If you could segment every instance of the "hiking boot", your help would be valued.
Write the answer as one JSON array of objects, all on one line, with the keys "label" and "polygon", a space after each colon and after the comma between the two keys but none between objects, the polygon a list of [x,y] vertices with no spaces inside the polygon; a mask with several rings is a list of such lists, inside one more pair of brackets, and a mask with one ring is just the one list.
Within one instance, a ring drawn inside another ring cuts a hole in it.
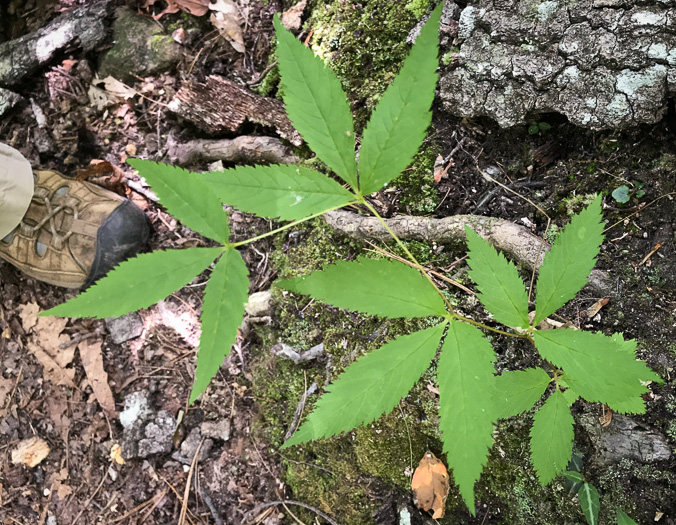
[{"label": "hiking boot", "polygon": [[55,285],[68,288],[86,288],[103,276],[119,263],[135,254],[146,245],[149,235],[148,223],[144,213],[129,200],[93,184],[69,179],[54,171],[34,171],[35,189],[29,208],[19,226],[0,241],[0,257],[17,267],[28,276]]}]

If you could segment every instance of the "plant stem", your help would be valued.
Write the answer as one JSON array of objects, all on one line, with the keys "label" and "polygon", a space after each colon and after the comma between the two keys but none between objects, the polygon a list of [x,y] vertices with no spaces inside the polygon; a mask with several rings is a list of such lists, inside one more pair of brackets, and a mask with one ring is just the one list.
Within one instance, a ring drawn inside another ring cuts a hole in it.
[{"label": "plant stem", "polygon": [[527,334],[510,333],[499,329],[494,328],[482,323],[463,316],[453,311],[449,318],[456,319],[463,322],[503,335],[510,337],[521,338],[531,340],[531,336]]},{"label": "plant stem", "polygon": [[415,266],[432,285],[444,302],[451,315],[455,315],[453,308],[450,303],[446,298],[428,273],[422,266],[398,237],[392,230],[387,223],[378,213],[372,205],[366,201],[366,199],[362,197],[362,204],[364,204],[379,221],[390,235],[393,238]]},{"label": "plant stem", "polygon": [[328,212],[336,210],[346,206],[360,203],[357,201],[353,201],[343,205],[335,206],[325,210],[294,221],[263,234],[234,243],[229,244],[230,247],[234,248],[248,244],[276,234],[297,225],[322,215]]}]

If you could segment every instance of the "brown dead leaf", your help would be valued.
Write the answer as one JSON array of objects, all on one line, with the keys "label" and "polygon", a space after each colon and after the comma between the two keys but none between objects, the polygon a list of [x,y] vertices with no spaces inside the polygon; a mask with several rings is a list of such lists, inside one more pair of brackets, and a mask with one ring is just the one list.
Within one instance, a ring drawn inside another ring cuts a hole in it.
[{"label": "brown dead leaf", "polygon": [[411,487],[414,493],[414,499],[418,508],[427,511],[433,511],[432,518],[437,519],[442,518],[445,513],[445,502],[450,489],[448,472],[444,465],[432,452],[428,450],[420,461],[412,477]]},{"label": "brown dead leaf", "polygon": [[62,467],[59,472],[55,472],[50,476],[48,484],[52,493],[56,493],[57,497],[61,500],[64,500],[73,493],[73,489],[69,486],[63,483],[68,479],[68,470],[66,467]]},{"label": "brown dead leaf", "polygon": [[114,165],[107,161],[96,159],[92,159],[88,167],[77,172],[76,179],[82,181],[86,180],[125,197],[127,191],[127,187],[125,183],[125,174],[122,168]]},{"label": "brown dead leaf", "polygon": [[281,21],[283,26],[287,29],[294,32],[300,29],[302,20],[302,16],[307,4],[306,0],[302,0],[282,13]]},{"label": "brown dead leaf", "polygon": [[[68,336],[62,333],[69,319],[54,317],[41,317],[36,319],[31,328],[31,334],[27,342],[27,348],[38,360],[43,368],[43,377],[56,385],[63,385],[76,388],[73,381],[75,370],[65,368],[72,362],[75,350],[73,346],[64,349],[58,348],[61,344],[70,340]],[[24,326],[30,325],[34,322],[32,315],[36,305],[28,304],[22,308]]]},{"label": "brown dead leaf", "polygon": [[[177,13],[180,10],[195,16],[203,16],[208,10],[210,0],[165,0],[168,6],[161,12],[153,17],[158,19],[165,14]],[[146,0],[144,4],[140,7],[147,8],[155,4],[159,0]]]},{"label": "brown dead leaf", "polygon": [[584,312],[587,318],[592,318],[600,311],[603,306],[607,305],[610,299],[611,298],[607,297],[601,299],[597,301],[590,307]]},{"label": "brown dead leaf", "polygon": [[13,464],[21,464],[32,468],[36,466],[46,458],[50,451],[49,445],[42,439],[38,437],[33,437],[21,441],[11,453],[11,459]]},{"label": "brown dead leaf", "polygon": [[230,0],[217,0],[209,6],[212,12],[210,16],[210,20],[221,36],[231,44],[234,49],[240,53],[244,53],[245,49],[242,30],[242,21],[239,10],[234,1]]},{"label": "brown dead leaf", "polygon": [[108,376],[103,367],[102,346],[101,340],[97,341],[83,340],[78,345],[81,359],[87,378],[95,396],[100,405],[109,416],[115,415],[115,404],[113,395],[108,383]]},{"label": "brown dead leaf", "polygon": [[39,310],[39,306],[35,303],[27,303],[29,304],[20,305],[18,308],[20,317],[22,321],[22,325],[27,334],[37,323]]},{"label": "brown dead leaf", "polygon": [[602,427],[607,427],[611,424],[612,420],[613,412],[607,405],[603,405],[603,413],[601,417],[599,419],[599,423],[600,423]]},{"label": "brown dead leaf", "polygon": [[[69,414],[68,399],[64,390],[54,386],[46,397],[46,402],[47,414],[52,423],[64,442],[67,441],[71,423],[68,414]],[[74,391],[71,397],[71,401],[75,403],[78,401],[79,391]]]}]

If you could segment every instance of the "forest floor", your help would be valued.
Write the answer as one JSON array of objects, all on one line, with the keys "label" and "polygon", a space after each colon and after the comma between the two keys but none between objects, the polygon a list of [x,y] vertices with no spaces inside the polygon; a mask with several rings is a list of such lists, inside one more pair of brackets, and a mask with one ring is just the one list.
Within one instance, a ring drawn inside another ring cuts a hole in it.
[{"label": "forest floor", "polygon": [[[37,318],[37,314],[72,297],[75,293],[30,279],[8,264],[0,264],[0,522],[7,524],[176,523],[185,506],[185,524],[241,523],[245,515],[253,523],[292,523],[298,507],[263,504],[298,499],[344,523],[339,510],[322,501],[306,500],[289,485],[288,464],[314,463],[316,457],[283,456],[270,434],[259,428],[272,399],[263,397],[252,376],[268,365],[270,331],[279,328],[279,317],[241,337],[207,392],[191,408],[186,406],[194,371],[203,290],[208,272],[157,305],[120,321],[83,319]],[[626,131],[595,133],[577,129],[555,114],[538,118],[550,128],[500,130],[492,121],[466,121],[443,114],[436,106],[429,141],[444,158],[454,151],[450,168],[437,184],[431,172],[398,179],[401,184],[379,194],[376,202],[385,215],[420,214],[436,217],[473,213],[510,220],[543,235],[547,221],[529,201],[497,188],[478,171],[485,169],[548,212],[560,228],[594,192],[604,194],[604,217],[609,226],[598,265],[612,281],[608,304],[589,320],[584,311],[602,297],[585,290],[561,314],[584,328],[608,332],[619,331],[639,341],[639,356],[668,381],[647,400],[648,411],[633,420],[666,436],[672,449],[676,446],[676,386],[673,380],[676,355],[676,147],[673,108],[661,123]],[[108,161],[141,184],[125,161],[130,155],[162,161],[169,139],[181,142],[210,137],[166,108],[185,78],[221,74],[239,83],[255,82],[268,65],[273,13],[283,10],[278,1],[266,5],[252,1],[245,36],[246,54],[241,54],[207,25],[190,25],[193,37],[175,71],[128,80],[129,96],[98,107],[86,95],[92,72],[110,43],[86,54],[76,47],[65,50],[17,89],[26,101],[2,116],[0,140],[20,150],[34,166],[83,177],[130,196],[146,212],[152,227],[150,250],[208,245],[209,241],[179,224],[144,192],[132,191],[120,180],[87,167],[92,160]],[[298,245],[313,240],[309,225],[243,248],[252,283],[250,293],[268,289],[283,267],[279,258],[304,256]],[[644,519],[676,524],[676,505],[669,479],[628,478],[623,483]],[[62,11],[78,6],[76,0],[32,0],[1,19],[7,40],[43,26]],[[349,481],[352,491],[368,494],[373,513],[403,492],[364,474]],[[443,523],[505,523],[499,497],[486,496],[476,517],[452,513]],[[50,453],[33,469],[11,461],[17,443],[32,437],[43,439]],[[235,212],[232,218],[235,241],[272,229],[275,224]],[[460,271],[464,254],[458,246],[440,249],[425,262],[430,269]],[[156,425],[157,443],[144,443],[121,425],[119,414],[135,410],[143,426]],[[511,366],[525,366],[530,362],[524,349],[497,339],[493,344],[511,354]],[[166,29],[185,20],[185,14],[167,14],[155,23]],[[116,444],[135,449],[123,464],[115,460]],[[629,202],[619,204],[610,193],[626,184]],[[275,132],[251,123],[241,133],[271,135]],[[298,514],[307,522],[325,523],[312,510]],[[288,423],[299,399],[284,400]],[[674,455],[660,471],[676,469]],[[603,477],[596,466],[589,471],[591,478]],[[307,340],[322,342],[320,330]],[[583,444],[587,433],[575,436]]]}]

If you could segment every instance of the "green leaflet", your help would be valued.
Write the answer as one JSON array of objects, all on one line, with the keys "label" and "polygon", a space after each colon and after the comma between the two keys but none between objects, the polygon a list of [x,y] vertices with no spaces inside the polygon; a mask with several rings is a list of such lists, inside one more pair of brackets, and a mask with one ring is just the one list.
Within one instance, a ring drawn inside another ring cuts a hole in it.
[{"label": "green leaflet", "polygon": [[508,371],[496,377],[496,390],[495,407],[497,418],[505,418],[517,415],[531,409],[537,401],[541,398],[550,382],[550,376],[541,368],[532,368],[522,371]]},{"label": "green leaflet", "polygon": [[565,470],[571,456],[574,433],[573,428],[574,421],[567,403],[561,391],[555,391],[547,400],[534,416],[530,434],[531,454],[531,459],[541,485],[544,486]]},{"label": "green leaflet", "polygon": [[549,253],[545,256],[537,282],[536,305],[536,313],[533,326],[538,324],[549,315],[553,313],[576,295],[579,290],[586,284],[589,274],[593,268],[603,239],[603,226],[601,222],[601,199],[599,195],[595,201],[579,214],[573,217],[571,221],[557,237]]},{"label": "green leaflet", "polygon": [[293,124],[316,155],[354,189],[358,187],[355,153],[355,141],[353,121],[348,102],[339,81],[333,72],[325,66],[324,62],[300,42],[282,26],[280,19],[276,15],[274,23],[277,40],[277,53],[286,112]]},{"label": "green leaflet", "polygon": [[359,157],[359,180],[361,193],[365,195],[378,191],[407,167],[423,141],[432,116],[430,109],[438,77],[436,71],[438,64],[438,40],[439,22],[443,1],[434,11],[419,35],[416,42],[398,74],[382,96],[368,123],[363,135]]},{"label": "green leaflet", "polygon": [[618,525],[637,525],[637,523],[632,519],[623,511],[619,508],[616,509],[617,515],[617,521]]},{"label": "green leaflet", "polygon": [[589,525],[598,525],[598,516],[600,508],[600,500],[599,495],[594,486],[584,482],[578,493],[578,498],[583,512]]},{"label": "green leaflet", "polygon": [[97,318],[116,317],[150,306],[184,286],[200,273],[222,252],[223,248],[193,248],[177,250],[157,251],[147,254],[143,254],[122,263],[86,291],[72,299],[40,314],[68,317],[93,317]]},{"label": "green leaflet", "polygon": [[222,172],[213,172],[202,175],[214,194],[223,202],[236,207],[243,211],[272,219],[291,220],[298,219],[342,206],[354,200],[354,195],[324,174],[296,165],[275,165],[271,166],[242,166]]},{"label": "green leaflet", "polygon": [[446,311],[443,301],[429,281],[416,270],[400,262],[362,258],[356,261],[347,262],[341,261],[321,271],[317,271],[307,276],[292,278],[278,282],[276,286],[298,293],[307,294],[321,301],[340,308],[386,317],[422,317],[430,315],[443,316]]},{"label": "green leaflet", "polygon": [[659,381],[659,377],[642,362],[635,359],[635,341],[624,341],[601,334],[568,329],[538,331],[534,333],[535,344],[542,357],[564,370],[566,384],[580,396],[589,401],[596,401],[604,403],[619,412],[629,409],[633,411],[643,409],[643,404],[640,400],[640,396],[649,390],[640,381]]},{"label": "green leaflet", "polygon": [[507,326],[527,328],[529,324],[528,313],[528,297],[522,280],[518,274],[516,267],[467,226],[466,232],[469,255],[468,263],[471,268],[469,275],[477,284],[480,291],[479,299],[484,306],[494,317],[497,321]]},{"label": "green leaflet", "polygon": [[454,479],[466,504],[474,516],[475,511],[474,498],[474,484],[479,478],[487,459],[489,450],[493,443],[493,423],[497,420],[492,404],[495,397],[495,380],[493,363],[495,354],[490,344],[476,327],[457,321],[451,321],[438,364],[437,377],[440,397],[439,424],[449,465],[453,470]]},{"label": "green leaflet", "polygon": [[584,479],[581,473],[576,471],[566,471],[563,473],[565,477],[575,483],[583,483]]},{"label": "green leaflet", "polygon": [[159,198],[161,203],[167,211],[187,227],[207,237],[227,245],[229,238],[229,229],[227,215],[224,211],[221,203],[213,194],[200,175],[172,166],[139,159],[128,159],[127,162],[145,178]]},{"label": "green leaflet", "polygon": [[445,322],[440,325],[400,337],[361,357],[347,368],[334,383],[327,387],[327,392],[318,400],[316,408],[293,436],[284,444],[282,448],[319,438],[328,437],[370,422],[393,409],[412,387],[429,365],[436,352],[445,327]]},{"label": "green leaflet", "polygon": [[235,342],[238,328],[242,321],[244,306],[248,299],[249,280],[247,267],[238,251],[233,248],[225,251],[213,270],[206,288],[201,318],[202,326],[195,378],[189,402],[193,403],[204,391],[213,377],[215,376],[225,357],[230,353],[231,347]]}]

